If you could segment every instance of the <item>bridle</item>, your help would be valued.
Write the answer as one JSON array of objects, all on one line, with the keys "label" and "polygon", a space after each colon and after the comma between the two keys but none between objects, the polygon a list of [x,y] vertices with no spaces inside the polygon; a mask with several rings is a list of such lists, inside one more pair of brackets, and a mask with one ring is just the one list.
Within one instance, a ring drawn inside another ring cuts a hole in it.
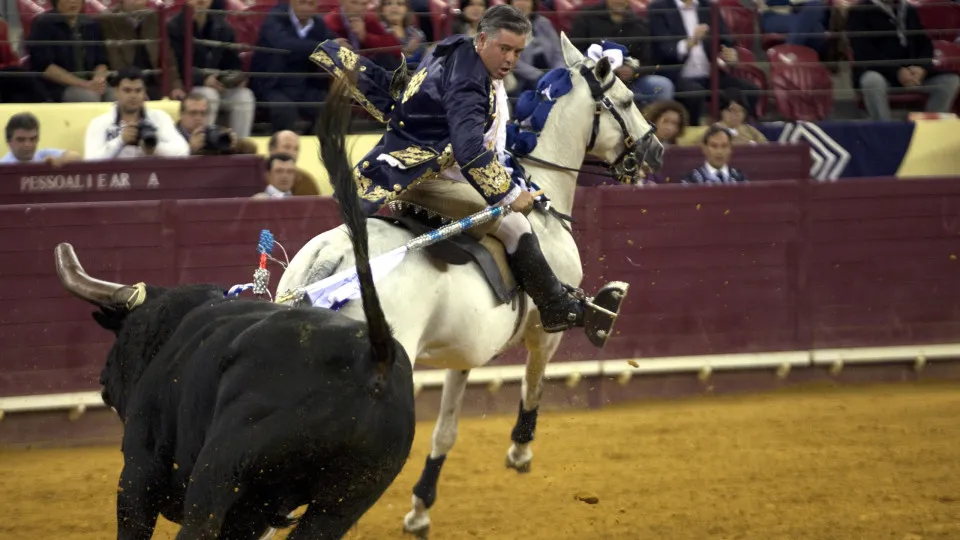
[{"label": "bridle", "polygon": [[[646,161],[647,153],[650,149],[650,144],[642,144],[646,149],[642,157],[637,158],[638,143],[648,143],[654,135],[655,129],[651,126],[643,137],[638,141],[631,136],[623,117],[606,94],[615,82],[616,78],[611,78],[610,82],[602,85],[589,66],[581,64],[579,68],[579,73],[587,83],[595,104],[595,108],[591,133],[586,152],[592,151],[599,133],[601,116],[604,109],[610,112],[614,119],[619,124],[624,141],[624,149],[612,164],[608,166],[608,175],[623,183],[628,184],[632,183],[642,163]],[[526,155],[519,158],[532,161],[558,169],[576,172],[581,172],[580,168],[567,167],[557,164],[530,155]]]}]

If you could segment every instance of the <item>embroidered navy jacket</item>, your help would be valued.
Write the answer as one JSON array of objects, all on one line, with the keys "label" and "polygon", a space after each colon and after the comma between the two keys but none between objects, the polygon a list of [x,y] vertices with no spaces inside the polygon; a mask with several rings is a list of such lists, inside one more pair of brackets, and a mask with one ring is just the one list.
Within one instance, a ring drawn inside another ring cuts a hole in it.
[{"label": "embroidered navy jacket", "polygon": [[[455,162],[459,165],[464,178],[473,185],[490,205],[495,205],[519,187],[491,149],[484,144],[484,135],[495,120],[495,94],[491,79],[476,50],[472,39],[461,35],[446,39],[421,61],[415,73],[407,79],[405,64],[392,74],[381,67],[332,41],[325,41],[310,58],[336,77],[345,77],[345,70],[355,72],[354,98],[375,118],[387,124],[387,132],[354,170],[360,196],[377,208],[390,201],[419,180],[435,176]],[[377,158],[385,153],[400,163],[400,168]]]}]

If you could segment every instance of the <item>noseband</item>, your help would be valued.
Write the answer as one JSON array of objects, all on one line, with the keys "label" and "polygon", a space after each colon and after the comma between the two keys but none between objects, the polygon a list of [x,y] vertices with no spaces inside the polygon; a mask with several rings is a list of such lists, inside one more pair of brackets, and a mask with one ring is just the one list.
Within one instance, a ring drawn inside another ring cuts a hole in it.
[{"label": "noseband", "polygon": [[632,183],[642,163],[646,161],[646,152],[650,149],[650,144],[643,144],[644,154],[641,158],[637,158],[638,143],[648,143],[655,133],[652,125],[638,142],[630,135],[624,118],[616,109],[606,93],[616,81],[612,77],[609,83],[602,85],[590,68],[581,64],[578,70],[589,86],[595,106],[591,136],[587,148],[588,153],[593,149],[599,132],[600,120],[603,109],[609,111],[619,125],[624,139],[624,149],[616,159],[609,167],[610,174],[622,183]]}]

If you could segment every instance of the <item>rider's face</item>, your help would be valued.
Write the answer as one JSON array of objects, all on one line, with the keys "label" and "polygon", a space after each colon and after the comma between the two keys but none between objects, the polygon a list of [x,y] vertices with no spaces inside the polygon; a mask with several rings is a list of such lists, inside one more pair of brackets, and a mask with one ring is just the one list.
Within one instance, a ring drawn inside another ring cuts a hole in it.
[{"label": "rider's face", "polygon": [[526,36],[514,33],[507,30],[501,30],[491,34],[481,33],[477,35],[477,49],[486,68],[493,79],[503,79],[513,70],[521,53],[526,45]]}]

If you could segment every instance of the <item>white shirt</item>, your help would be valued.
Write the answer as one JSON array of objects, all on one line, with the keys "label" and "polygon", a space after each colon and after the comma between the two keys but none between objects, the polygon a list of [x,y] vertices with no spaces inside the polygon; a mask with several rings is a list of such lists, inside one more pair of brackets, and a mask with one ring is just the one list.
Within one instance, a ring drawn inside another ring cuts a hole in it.
[{"label": "white shirt", "polygon": [[[145,156],[144,152],[139,146],[127,145],[122,141],[121,132],[124,125],[120,120],[117,105],[113,104],[107,112],[91,120],[86,131],[84,151],[84,160],[130,159]],[[168,157],[189,156],[190,152],[189,144],[180,133],[172,119],[167,113],[161,110],[145,108],[143,110],[147,120],[157,128],[158,143],[154,155]]]},{"label": "white shirt", "polygon": [[[705,78],[710,76],[710,63],[701,40],[690,52],[685,38],[678,43],[677,52],[681,58],[686,57],[681,72],[681,78]],[[695,1],[689,7],[681,0],[675,0],[678,9],[682,18],[688,38],[693,36],[695,29],[700,23],[698,16],[699,3]]]},{"label": "white shirt", "polygon": [[264,193],[271,197],[287,197],[292,196],[292,193],[288,191],[282,191],[277,188],[269,183],[264,191]]},{"label": "white shirt", "polygon": [[305,39],[314,26],[314,22],[312,16],[305,25],[301,25],[300,21],[294,13],[292,7],[289,10],[289,15],[291,20],[298,35],[301,39]]}]

